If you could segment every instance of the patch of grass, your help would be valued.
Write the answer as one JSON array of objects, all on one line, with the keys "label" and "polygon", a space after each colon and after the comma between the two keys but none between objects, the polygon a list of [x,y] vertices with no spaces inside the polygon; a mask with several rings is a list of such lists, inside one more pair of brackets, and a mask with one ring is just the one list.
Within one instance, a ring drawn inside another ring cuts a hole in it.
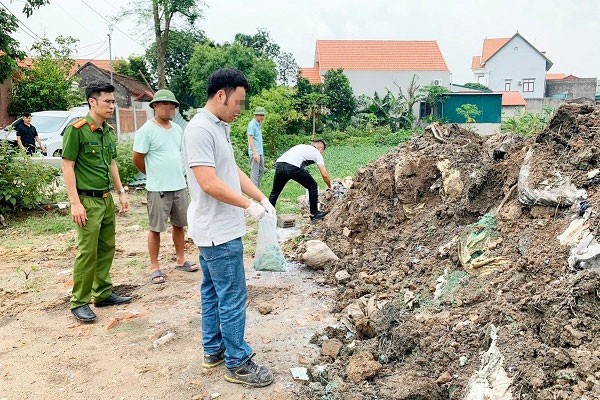
[{"label": "patch of grass", "polygon": [[72,221],[70,215],[62,215],[55,213],[36,214],[38,213],[29,215],[23,219],[20,219],[9,221],[9,227],[5,232],[6,236],[17,235],[25,235],[30,236],[59,234],[67,232],[75,228],[75,224]]},{"label": "patch of grass", "polygon": [[[378,158],[392,149],[394,146],[366,145],[355,146],[347,145],[341,145],[337,146],[328,146],[323,155],[326,167],[332,180],[335,178],[343,178],[347,176],[353,176],[357,169]],[[283,214],[298,213],[299,209],[297,202],[298,197],[306,194],[306,190],[299,184],[293,181],[289,181],[282,192],[278,200],[276,208],[278,213]],[[260,188],[263,193],[268,196],[271,191],[273,183],[275,165],[268,165],[261,183]],[[317,167],[313,165],[307,168],[307,169],[316,180],[320,188],[326,188]]]},{"label": "patch of grass", "polygon": [[144,269],[145,267],[145,263],[141,260],[134,258],[135,259],[131,259],[126,262],[126,266],[132,268],[140,269]]}]

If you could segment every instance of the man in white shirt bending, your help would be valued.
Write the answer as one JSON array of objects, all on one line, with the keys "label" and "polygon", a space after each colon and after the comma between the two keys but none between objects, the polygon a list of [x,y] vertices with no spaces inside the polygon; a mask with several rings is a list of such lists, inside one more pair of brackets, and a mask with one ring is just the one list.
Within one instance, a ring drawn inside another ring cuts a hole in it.
[{"label": "man in white shirt bending", "polygon": [[294,146],[277,159],[273,187],[269,197],[269,200],[274,207],[280,194],[287,183],[290,179],[297,182],[309,191],[309,200],[310,216],[311,221],[316,221],[321,219],[328,213],[323,211],[318,211],[318,187],[316,181],[305,169],[306,165],[316,164],[326,185],[331,189],[331,181],[328,172],[327,172],[322,154],[325,150],[327,144],[322,140],[313,140],[310,145],[301,144]]}]

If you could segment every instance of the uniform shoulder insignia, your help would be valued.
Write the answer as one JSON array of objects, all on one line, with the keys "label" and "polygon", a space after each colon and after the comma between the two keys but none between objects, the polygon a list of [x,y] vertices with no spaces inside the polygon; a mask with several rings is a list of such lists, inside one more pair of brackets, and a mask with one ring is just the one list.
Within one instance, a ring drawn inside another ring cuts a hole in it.
[{"label": "uniform shoulder insignia", "polygon": [[73,126],[78,129],[84,126],[87,122],[88,121],[84,118],[80,118],[82,119],[76,120],[76,121],[72,123],[72,127]]}]

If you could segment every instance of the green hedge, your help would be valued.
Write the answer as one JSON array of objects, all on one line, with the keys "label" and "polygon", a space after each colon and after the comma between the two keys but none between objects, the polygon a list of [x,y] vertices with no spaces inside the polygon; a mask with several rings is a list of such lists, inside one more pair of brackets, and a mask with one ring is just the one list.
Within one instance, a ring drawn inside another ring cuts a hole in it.
[{"label": "green hedge", "polygon": [[56,195],[51,186],[59,175],[59,169],[40,163],[35,163],[31,159],[25,152],[11,145],[6,141],[0,141],[0,213],[4,213],[13,212],[21,210],[31,209],[38,204],[46,204],[55,201]]}]

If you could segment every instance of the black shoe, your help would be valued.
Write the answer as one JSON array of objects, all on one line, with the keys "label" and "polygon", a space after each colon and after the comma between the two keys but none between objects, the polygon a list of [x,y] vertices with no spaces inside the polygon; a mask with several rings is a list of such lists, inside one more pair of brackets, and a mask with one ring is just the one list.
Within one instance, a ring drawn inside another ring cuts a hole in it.
[{"label": "black shoe", "polygon": [[311,214],[310,220],[313,221],[317,221],[323,219],[328,213],[328,211],[318,211],[316,214],[312,215]]},{"label": "black shoe", "polygon": [[120,296],[114,293],[112,293],[109,297],[99,302],[94,303],[95,307],[100,307],[116,305],[123,304],[131,302],[132,298],[128,296]]},{"label": "black shoe", "polygon": [[91,322],[95,320],[96,319],[96,315],[95,314],[91,309],[88,304],[86,304],[81,306],[71,309],[71,311],[76,318],[78,320],[84,322]]},{"label": "black shoe", "polygon": [[225,380],[234,383],[243,384],[255,387],[263,387],[272,383],[274,379],[271,371],[266,367],[256,364],[252,360],[255,354],[252,354],[246,362],[240,366],[231,369],[227,368],[225,374]]},{"label": "black shoe", "polygon": [[224,355],[225,351],[226,350],[221,350],[216,354],[212,355],[208,354],[204,354],[203,362],[202,363],[202,367],[207,368],[212,368],[217,366],[223,363],[225,359]]}]

